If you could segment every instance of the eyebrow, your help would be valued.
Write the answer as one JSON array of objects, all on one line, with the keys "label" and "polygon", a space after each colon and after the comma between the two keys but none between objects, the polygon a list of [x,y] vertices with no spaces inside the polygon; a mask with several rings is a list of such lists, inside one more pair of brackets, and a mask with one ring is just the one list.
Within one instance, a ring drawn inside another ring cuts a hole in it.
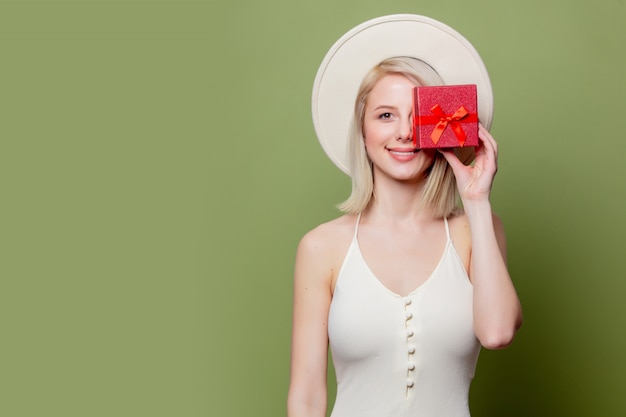
[{"label": "eyebrow", "polygon": [[396,106],[388,105],[380,105],[371,110],[376,111],[377,111],[381,110],[386,109],[396,110],[397,108]]}]

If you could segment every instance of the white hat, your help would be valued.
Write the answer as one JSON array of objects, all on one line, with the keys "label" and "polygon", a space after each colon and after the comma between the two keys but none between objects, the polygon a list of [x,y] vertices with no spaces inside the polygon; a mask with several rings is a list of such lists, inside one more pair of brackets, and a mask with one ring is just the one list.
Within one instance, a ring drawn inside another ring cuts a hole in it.
[{"label": "white hat", "polygon": [[[359,87],[366,74],[383,60],[394,57],[412,57],[425,62],[437,72],[446,85],[476,84],[477,90],[479,121],[489,130],[493,116],[493,96],[489,75],[483,62],[474,47],[459,33],[445,24],[424,16],[408,14],[398,14],[379,17],[360,24],[343,35],[328,51],[319,68],[314,82],[312,98],[312,113],[315,130],[322,147],[330,159],[343,171],[349,175],[347,141],[354,110],[354,104]],[[464,148],[473,154],[473,147]]]}]

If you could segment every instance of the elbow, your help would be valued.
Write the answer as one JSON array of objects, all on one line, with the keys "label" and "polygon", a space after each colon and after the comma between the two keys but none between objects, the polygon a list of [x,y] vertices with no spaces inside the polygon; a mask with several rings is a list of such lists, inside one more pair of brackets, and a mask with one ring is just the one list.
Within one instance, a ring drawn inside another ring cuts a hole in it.
[{"label": "elbow", "polygon": [[317,392],[308,389],[303,391],[301,390],[290,388],[287,397],[287,417],[298,416],[324,416],[326,412],[326,394],[325,390]]},{"label": "elbow", "polygon": [[521,325],[521,320],[513,326],[508,326],[504,328],[495,329],[487,332],[483,332],[483,334],[477,335],[479,341],[484,348],[491,350],[498,350],[508,348],[512,343],[517,331]]},{"label": "elbow", "polygon": [[482,346],[483,347],[490,350],[495,350],[504,349],[511,345],[512,341],[513,343],[514,335],[512,334],[506,334],[502,333],[504,334],[499,334],[480,337],[479,340]]}]

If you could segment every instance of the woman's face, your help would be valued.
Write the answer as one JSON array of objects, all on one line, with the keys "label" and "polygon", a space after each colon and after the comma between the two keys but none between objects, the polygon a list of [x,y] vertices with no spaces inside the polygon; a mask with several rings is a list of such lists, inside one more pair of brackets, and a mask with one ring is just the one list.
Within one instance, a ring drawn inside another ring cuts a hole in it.
[{"label": "woman's face", "polygon": [[378,178],[382,175],[398,180],[412,180],[424,178],[424,173],[432,164],[434,160],[434,154],[433,150],[421,151],[413,146],[413,113],[412,90],[416,85],[404,76],[397,74],[389,74],[380,79],[376,84],[368,96],[364,116],[363,129],[367,153],[373,164],[374,177]]}]

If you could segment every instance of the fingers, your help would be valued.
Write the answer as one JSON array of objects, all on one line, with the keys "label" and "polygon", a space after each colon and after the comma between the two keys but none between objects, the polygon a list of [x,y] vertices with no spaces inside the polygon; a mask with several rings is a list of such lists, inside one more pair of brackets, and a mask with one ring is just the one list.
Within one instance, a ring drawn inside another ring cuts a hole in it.
[{"label": "fingers", "polygon": [[487,129],[481,124],[479,124],[478,136],[486,148],[488,150],[492,150],[497,159],[497,143],[493,137]]},{"label": "fingers", "polygon": [[[497,158],[498,146],[496,141],[487,129],[480,123],[478,133],[479,139],[479,143],[475,150],[476,156],[476,161],[474,165],[479,165],[482,170],[490,171],[495,173],[497,170]],[[460,161],[455,153],[452,149],[437,149],[445,158],[457,176],[463,170],[468,168]]]}]

